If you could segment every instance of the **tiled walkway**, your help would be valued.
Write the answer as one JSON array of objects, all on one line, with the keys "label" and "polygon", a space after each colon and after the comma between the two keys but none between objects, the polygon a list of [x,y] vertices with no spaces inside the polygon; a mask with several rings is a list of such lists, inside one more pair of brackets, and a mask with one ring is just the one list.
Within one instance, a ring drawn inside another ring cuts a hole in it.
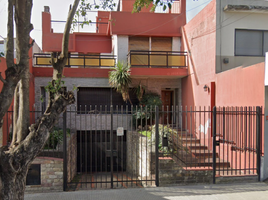
[{"label": "tiled walkway", "polygon": [[260,182],[261,183],[251,183],[229,184],[204,185],[184,186],[165,187],[149,188],[116,189],[98,190],[87,190],[71,192],[44,193],[34,194],[25,194],[25,200],[45,200],[49,199],[58,200],[81,200],[85,199],[104,200],[258,200],[268,200],[268,185],[264,183]]}]

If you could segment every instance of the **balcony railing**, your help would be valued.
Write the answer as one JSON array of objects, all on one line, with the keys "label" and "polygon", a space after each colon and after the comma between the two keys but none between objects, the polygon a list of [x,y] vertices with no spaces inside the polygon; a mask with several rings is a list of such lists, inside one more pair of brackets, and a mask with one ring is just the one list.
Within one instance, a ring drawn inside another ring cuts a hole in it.
[{"label": "balcony railing", "polygon": [[153,67],[164,68],[178,68],[187,67],[187,52],[169,51],[145,51],[131,50],[128,55],[128,61],[131,65],[131,67],[150,67],[155,68]]},{"label": "balcony railing", "polygon": [[[115,56],[111,55],[100,55],[74,54],[69,54],[69,56],[66,65],[68,67],[80,67],[84,68],[89,67],[114,67],[115,65]],[[34,55],[35,61],[35,65],[38,66],[51,66],[51,55],[49,54],[41,53],[37,53],[35,54]]]}]

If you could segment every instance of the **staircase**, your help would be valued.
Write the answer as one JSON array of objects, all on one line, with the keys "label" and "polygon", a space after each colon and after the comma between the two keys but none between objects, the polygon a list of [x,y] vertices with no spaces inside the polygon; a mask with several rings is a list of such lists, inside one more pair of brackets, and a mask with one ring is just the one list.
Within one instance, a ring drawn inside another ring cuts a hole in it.
[{"label": "staircase", "polygon": [[[177,152],[173,154],[173,158],[179,161],[184,164],[187,169],[188,167],[190,171],[191,168],[198,168],[203,167],[212,168],[213,166],[213,151],[209,150],[208,146],[201,143],[200,139],[196,138],[193,134],[189,133],[186,131],[178,131],[178,134],[174,133],[173,132],[170,138],[170,142],[172,142],[173,146],[173,148],[177,149]],[[230,168],[230,162],[220,159],[218,153],[216,153],[216,167],[219,168]]]}]

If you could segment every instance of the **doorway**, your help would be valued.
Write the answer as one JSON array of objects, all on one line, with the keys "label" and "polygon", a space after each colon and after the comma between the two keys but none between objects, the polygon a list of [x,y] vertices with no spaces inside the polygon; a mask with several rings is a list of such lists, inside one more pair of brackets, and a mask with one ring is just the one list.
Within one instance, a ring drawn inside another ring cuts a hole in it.
[{"label": "doorway", "polygon": [[173,100],[174,92],[171,90],[162,90],[161,93],[161,97],[163,109],[164,115],[163,113],[162,123],[167,124],[171,124],[172,122],[172,110]]}]

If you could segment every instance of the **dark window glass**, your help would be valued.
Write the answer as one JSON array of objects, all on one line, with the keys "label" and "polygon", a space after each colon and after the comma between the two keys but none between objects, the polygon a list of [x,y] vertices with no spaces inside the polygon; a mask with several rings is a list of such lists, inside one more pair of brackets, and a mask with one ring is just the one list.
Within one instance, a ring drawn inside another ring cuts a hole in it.
[{"label": "dark window glass", "polygon": [[235,33],[235,55],[238,56],[264,56],[265,53],[268,49],[268,31],[254,30],[236,30]]},{"label": "dark window glass", "polygon": [[[83,113],[92,111],[92,112],[97,110],[100,111],[100,110],[105,111],[105,106],[107,106],[107,111],[111,110],[110,109],[111,101],[111,91],[112,93],[112,100],[114,108],[115,111],[116,107],[117,106],[118,106],[118,110],[121,111],[121,105],[123,105],[123,109],[125,109],[126,105],[128,105],[130,110],[131,105],[128,100],[128,102],[127,103],[123,101],[122,94],[117,92],[113,89],[109,88],[90,88],[80,87],[77,93],[77,109],[79,113]],[[130,98],[133,105],[138,105],[138,100],[135,95],[133,90],[130,90]]]}]

